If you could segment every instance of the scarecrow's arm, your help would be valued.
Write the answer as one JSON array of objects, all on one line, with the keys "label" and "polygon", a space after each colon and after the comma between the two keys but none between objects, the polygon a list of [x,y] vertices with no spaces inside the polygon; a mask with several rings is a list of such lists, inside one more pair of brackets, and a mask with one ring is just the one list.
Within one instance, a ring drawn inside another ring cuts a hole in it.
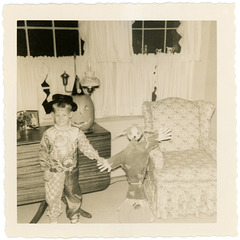
[{"label": "scarecrow's arm", "polygon": [[101,172],[107,169],[109,173],[112,169],[114,169],[118,167],[123,163],[124,159],[123,154],[124,156],[124,150],[122,151],[108,159],[109,160],[103,160],[103,161],[98,163],[98,168],[99,168]]},{"label": "scarecrow's arm", "polygon": [[112,169],[114,169],[120,166],[123,162],[123,155],[124,151],[119,152],[118,154],[116,154],[107,160]]}]

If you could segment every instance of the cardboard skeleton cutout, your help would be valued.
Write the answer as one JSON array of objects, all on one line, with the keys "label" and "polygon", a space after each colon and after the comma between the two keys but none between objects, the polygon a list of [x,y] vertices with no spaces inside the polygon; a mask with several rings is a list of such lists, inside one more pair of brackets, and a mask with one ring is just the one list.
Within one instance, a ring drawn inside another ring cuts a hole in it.
[{"label": "cardboard skeleton cutout", "polygon": [[105,163],[99,164],[101,171],[106,169],[110,170],[121,166],[126,173],[129,186],[125,201],[123,203],[118,209],[119,213],[119,222],[149,222],[153,220],[153,217],[145,195],[144,188],[143,184],[146,173],[150,151],[158,146],[159,142],[165,140],[171,139],[171,133],[170,129],[159,130],[159,133],[153,133],[146,135],[143,129],[137,126],[132,126],[117,136],[127,135],[127,136],[130,141],[127,147],[123,150],[109,159],[103,161]]}]

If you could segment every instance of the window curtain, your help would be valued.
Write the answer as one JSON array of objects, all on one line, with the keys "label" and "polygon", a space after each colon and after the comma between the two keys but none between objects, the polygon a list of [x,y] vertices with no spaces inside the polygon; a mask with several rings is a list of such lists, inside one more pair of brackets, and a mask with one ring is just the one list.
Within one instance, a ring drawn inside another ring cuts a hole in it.
[{"label": "window curtain", "polygon": [[[201,22],[181,22],[179,32],[182,37],[181,42],[182,49],[180,54],[169,55],[161,53],[157,54],[139,55],[134,55],[132,51],[132,36],[131,21],[115,22],[100,22],[84,22],[80,24],[81,33],[85,43],[85,51],[84,56],[76,56],[76,74],[82,79],[90,61],[91,65],[91,70],[95,72],[95,76],[100,79],[100,87],[95,90],[91,96],[95,106],[95,114],[97,118],[112,116],[121,116],[142,115],[141,108],[143,101],[151,100],[152,92],[155,85],[157,88],[157,100],[172,96],[190,99],[192,90],[194,66],[195,62],[200,60],[201,38]],[[47,76],[47,82],[49,83],[51,94],[49,100],[54,93],[65,93],[60,75],[65,71],[70,75],[68,87],[68,90],[72,90],[74,79],[74,57],[61,57],[57,58],[51,57],[18,57],[18,99],[18,110],[36,109],[40,111],[40,123],[45,123],[50,119],[44,112],[42,104],[46,96],[42,89],[41,84]]]},{"label": "window curtain", "polygon": [[181,46],[181,51],[180,55],[184,57],[185,61],[186,60],[200,61],[201,41],[202,22],[200,21],[181,21],[181,23],[177,31],[182,37],[179,42]]},{"label": "window curtain", "polygon": [[79,23],[80,34],[81,38],[85,41],[84,48],[85,53],[83,54],[92,62],[130,62],[133,55],[132,42],[132,21],[85,21]]},{"label": "window curtain", "polygon": [[111,22],[97,21],[92,22],[83,22],[80,26],[82,36],[86,43],[84,55],[92,61],[97,75],[101,81],[100,89],[98,89],[92,97],[95,101],[96,115],[100,117],[116,115],[141,115],[141,106],[143,101],[151,99],[152,92],[155,85],[157,88],[157,100],[167,97],[175,96],[190,99],[192,90],[193,81],[194,63],[200,60],[201,36],[201,22],[193,21],[182,21],[178,30],[179,34],[182,36],[180,43],[182,50],[180,54],[168,55],[164,54],[132,55],[132,21]]}]

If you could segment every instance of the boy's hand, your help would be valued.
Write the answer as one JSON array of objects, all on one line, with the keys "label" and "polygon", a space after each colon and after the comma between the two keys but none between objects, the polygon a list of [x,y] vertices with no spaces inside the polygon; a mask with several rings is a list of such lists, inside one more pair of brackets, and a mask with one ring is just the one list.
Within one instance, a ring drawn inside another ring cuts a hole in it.
[{"label": "boy's hand", "polygon": [[52,177],[51,174],[50,170],[48,169],[44,171],[44,178],[43,176],[44,181],[48,181],[46,182],[50,181],[51,177]]},{"label": "boy's hand", "polygon": [[102,164],[105,159],[105,158],[99,156],[99,158],[97,160],[97,164]]},{"label": "boy's hand", "polygon": [[109,173],[112,169],[110,165],[106,159],[102,158],[101,157],[100,162],[99,160],[97,164],[98,168],[99,170],[100,168],[100,172],[102,172],[106,170],[107,170]]},{"label": "boy's hand", "polygon": [[167,128],[163,129],[159,129],[158,134],[158,140],[159,142],[165,140],[170,140],[172,137],[171,129]]}]

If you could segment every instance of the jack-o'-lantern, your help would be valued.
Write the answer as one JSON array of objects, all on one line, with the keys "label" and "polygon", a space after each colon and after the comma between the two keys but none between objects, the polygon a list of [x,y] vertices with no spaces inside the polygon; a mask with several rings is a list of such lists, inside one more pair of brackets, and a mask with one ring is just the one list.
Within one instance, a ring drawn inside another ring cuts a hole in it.
[{"label": "jack-o'-lantern", "polygon": [[92,127],[94,123],[95,118],[94,105],[90,97],[86,94],[84,92],[81,85],[78,77],[76,75],[75,81],[74,88],[73,86],[72,94],[73,100],[78,106],[77,110],[73,113],[71,121],[74,126],[78,127],[82,130],[86,132],[92,130]]}]

